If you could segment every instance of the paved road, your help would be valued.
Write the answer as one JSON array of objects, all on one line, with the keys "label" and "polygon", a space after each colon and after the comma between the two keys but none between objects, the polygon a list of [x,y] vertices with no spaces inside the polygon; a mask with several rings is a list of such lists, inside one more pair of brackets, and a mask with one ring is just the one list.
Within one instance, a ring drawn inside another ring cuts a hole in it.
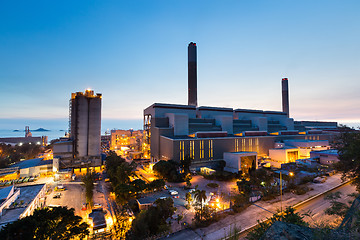
[{"label": "paved road", "polygon": [[[49,205],[57,205],[66,206],[70,208],[74,208],[76,213],[74,214],[82,216],[85,220],[86,218],[86,212],[81,210],[82,206],[82,204],[86,202],[85,200],[84,187],[80,184],[71,183],[71,182],[67,183],[63,182],[65,183],[62,183],[66,189],[65,191],[60,191],[61,195],[63,195],[59,198],[54,199],[53,196],[56,192],[52,190],[52,193],[47,196],[46,204]],[[54,189],[55,185],[54,186],[53,184],[52,189]]]},{"label": "paved road", "polygon": [[[277,207],[279,209],[279,202],[275,202],[270,204],[265,202],[259,202],[259,206],[260,205],[268,210],[262,209],[254,206],[254,205],[245,210],[242,214],[234,215],[234,218],[230,217],[232,221],[230,221],[231,225],[235,223],[243,229],[245,229],[255,223],[254,221],[266,218],[271,216],[272,214],[268,212],[269,210],[275,212]],[[220,222],[216,223],[207,228],[203,229],[197,229],[194,231],[182,231],[172,235],[167,239],[197,239],[219,239],[224,237],[228,231],[230,226],[229,221],[225,221],[222,225]],[[311,225],[310,221],[314,222],[326,219],[328,219],[331,221],[335,220],[333,216],[324,215],[323,211],[330,206],[329,201],[325,201],[323,197],[321,196],[297,208],[302,213],[310,210],[314,213],[313,217],[314,221],[313,221],[310,219],[306,219]],[[338,191],[343,192],[343,202],[352,199],[346,195],[355,191],[355,187],[351,186],[349,183],[333,191],[334,192]],[[302,196],[292,196],[292,194],[289,194],[288,199],[283,202],[283,207],[290,205],[289,203],[295,202],[297,197],[301,199]],[[242,234],[242,238],[247,235]],[[211,232],[211,229],[216,230]],[[218,226],[214,225],[218,224]]]},{"label": "paved road", "polygon": [[[311,211],[313,215],[312,215],[311,219],[310,217],[305,217],[304,220],[308,222],[310,225],[314,227],[322,223],[330,223],[328,224],[336,223],[336,221],[339,221],[339,218],[335,216],[330,216],[325,214],[325,210],[330,207],[330,201],[328,200],[324,200],[324,196],[321,196],[297,208],[297,211],[301,213],[306,213],[307,211]],[[334,193],[338,191],[342,193],[342,197],[338,200],[341,202],[346,203],[350,200],[354,200],[354,198],[347,195],[356,192],[356,187],[348,183],[339,188],[332,191],[330,193]]]}]

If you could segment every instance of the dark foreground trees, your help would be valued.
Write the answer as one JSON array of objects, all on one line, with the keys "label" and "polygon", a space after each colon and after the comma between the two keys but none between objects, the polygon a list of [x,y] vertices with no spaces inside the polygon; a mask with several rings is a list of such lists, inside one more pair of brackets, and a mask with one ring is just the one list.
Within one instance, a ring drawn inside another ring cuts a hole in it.
[{"label": "dark foreground trees", "polygon": [[161,233],[166,232],[170,229],[170,225],[168,224],[166,220],[171,217],[174,213],[176,209],[171,198],[167,198],[165,199],[159,199],[155,201],[154,205],[147,210],[141,211],[132,222],[132,226],[128,236],[129,239],[144,239],[148,237],[156,235]]},{"label": "dark foreground trees", "polygon": [[353,179],[353,183],[356,185],[358,192],[360,189],[360,131],[344,131],[336,140],[334,146],[338,151],[340,161],[336,165],[335,163],[335,168],[343,174],[343,177],[347,177]]},{"label": "dark foreground trees", "polygon": [[270,218],[268,220],[263,222],[259,222],[258,226],[257,226],[248,234],[246,238],[249,240],[256,240],[260,239],[274,222],[279,221],[295,224],[302,226],[308,226],[308,225],[303,219],[304,216],[298,213],[295,213],[295,209],[291,207],[288,207],[282,214],[280,213],[275,214]]},{"label": "dark foreground trees", "polygon": [[93,200],[94,182],[94,173],[88,172],[82,177],[83,184],[85,188],[85,195],[87,204],[91,207],[93,207]]},{"label": "dark foreground trees", "polygon": [[23,218],[5,226],[0,232],[0,239],[9,240],[18,240],[37,239],[41,240],[46,239],[56,239],[60,240],[71,239],[77,237],[81,239],[85,238],[89,233],[88,229],[89,225],[83,222],[81,217],[74,214],[74,208],[69,209],[66,207],[56,207],[51,209],[47,208],[34,210],[33,215]]}]

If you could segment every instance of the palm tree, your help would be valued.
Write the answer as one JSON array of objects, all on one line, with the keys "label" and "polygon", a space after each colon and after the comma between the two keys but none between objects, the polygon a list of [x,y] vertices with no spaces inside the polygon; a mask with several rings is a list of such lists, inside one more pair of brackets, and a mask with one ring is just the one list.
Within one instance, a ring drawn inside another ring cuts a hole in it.
[{"label": "palm tree", "polygon": [[196,190],[194,196],[194,197],[198,203],[199,203],[201,207],[200,212],[200,218],[202,218],[203,206],[203,201],[204,203],[207,198],[206,193],[206,191],[204,190]]}]

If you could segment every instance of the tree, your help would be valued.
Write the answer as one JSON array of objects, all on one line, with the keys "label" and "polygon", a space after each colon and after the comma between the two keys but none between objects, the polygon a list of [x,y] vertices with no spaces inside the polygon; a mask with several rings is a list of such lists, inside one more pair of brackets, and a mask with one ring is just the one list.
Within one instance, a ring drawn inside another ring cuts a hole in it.
[{"label": "tree", "polygon": [[186,173],[185,179],[184,179],[186,183],[186,185],[189,189],[190,188],[192,184],[191,185],[191,181],[192,177],[190,173],[188,173],[187,175]]},{"label": "tree", "polygon": [[147,189],[149,190],[162,189],[165,185],[165,181],[162,179],[157,179],[147,184]]},{"label": "tree", "polygon": [[323,198],[326,200],[330,200],[330,207],[325,210],[325,213],[329,215],[336,215],[344,218],[349,209],[349,206],[346,204],[338,201],[339,198],[340,200],[342,193],[338,191],[337,192],[328,194]]},{"label": "tree", "polygon": [[191,204],[191,203],[193,200],[190,192],[187,192],[185,198],[186,202],[187,201],[189,207]]},{"label": "tree", "polygon": [[137,179],[133,181],[132,180],[131,185],[135,188],[133,189],[137,192],[141,192],[147,188],[147,185],[145,181],[141,179]]},{"label": "tree", "polygon": [[56,207],[51,209],[47,208],[35,210],[33,214],[9,224],[6,225],[0,232],[0,239],[15,239],[13,240],[22,239],[57,239],[61,240],[70,239],[77,237],[81,239],[85,238],[89,233],[88,229],[89,225],[87,223],[83,222],[81,217],[74,214],[74,208],[69,209],[66,207]]},{"label": "tree", "polygon": [[304,216],[298,213],[295,213],[295,209],[291,207],[287,207],[285,211],[282,213],[277,213],[275,214],[270,218],[266,221],[260,222],[258,220],[258,225],[250,232],[249,233],[246,238],[249,240],[256,240],[261,239],[261,238],[270,226],[276,221],[280,221],[299,225],[304,226],[308,226],[308,224],[303,220]]},{"label": "tree", "polygon": [[178,182],[183,181],[182,176],[178,171],[178,165],[176,162],[169,160],[171,161],[167,161],[161,160],[159,162],[154,165],[153,169],[158,176],[172,182]]},{"label": "tree", "polygon": [[353,179],[353,184],[356,185],[358,192],[360,189],[360,131],[350,131],[345,129],[341,134],[335,141],[333,147],[338,150],[339,159],[340,161],[334,165],[337,170],[341,172],[344,178],[348,178]]},{"label": "tree", "polygon": [[87,205],[88,203],[91,208],[93,205],[93,199],[94,181],[94,173],[88,172],[82,177],[83,184],[85,187],[85,194]]},{"label": "tree", "polygon": [[123,183],[123,184],[120,183],[115,186],[115,193],[117,202],[123,205],[124,204],[128,202],[131,198],[133,198],[136,192],[134,186],[127,184]]},{"label": "tree", "polygon": [[200,205],[200,221],[202,218],[204,213],[203,212],[203,206],[204,200],[205,202],[207,198],[206,193],[206,191],[204,190],[196,190],[194,196],[194,197],[199,205]]},{"label": "tree", "polygon": [[176,209],[173,204],[173,201],[170,197],[165,199],[160,199],[156,200],[153,206],[146,210],[140,212],[132,223],[131,230],[127,236],[131,239],[144,239],[151,236],[164,232],[168,231],[170,227],[165,220],[173,215]]},{"label": "tree", "polygon": [[189,173],[190,173],[190,167],[192,159],[191,159],[189,155],[186,155],[183,160],[180,160],[180,166],[182,170],[182,171],[185,175]]}]

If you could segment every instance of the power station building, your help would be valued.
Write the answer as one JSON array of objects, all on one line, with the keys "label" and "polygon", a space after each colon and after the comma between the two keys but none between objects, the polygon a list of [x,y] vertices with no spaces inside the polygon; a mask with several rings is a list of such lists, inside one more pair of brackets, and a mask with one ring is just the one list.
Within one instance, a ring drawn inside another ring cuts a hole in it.
[{"label": "power station building", "polygon": [[[332,139],[334,135],[332,131],[337,129],[337,122],[316,122],[294,121],[289,115],[288,78],[282,79],[282,91],[283,111],[270,111],[197,106],[196,87],[196,44],[191,42],[188,49],[188,75],[189,97],[188,105],[182,105],[155,103],[144,110],[144,129],[145,141],[150,147],[150,156],[152,161],[167,160],[182,161],[187,155],[191,158],[193,167],[211,166],[221,160],[226,160],[230,156],[235,159],[250,153],[257,158],[247,168],[258,168],[259,160],[268,158],[270,150],[275,148],[278,143],[283,143],[289,140],[308,141],[311,146],[316,147],[317,142],[327,142]],[[289,159],[294,158],[294,152],[289,152]],[[244,166],[239,165],[239,172]],[[231,160],[233,165],[237,166],[233,161]]]},{"label": "power station building", "polygon": [[101,166],[101,105],[102,95],[98,93],[96,94],[91,90],[86,90],[85,93],[81,92],[72,93],[70,101],[69,112],[69,138],[54,144],[54,157],[60,157],[60,166],[61,168],[85,166]]}]

